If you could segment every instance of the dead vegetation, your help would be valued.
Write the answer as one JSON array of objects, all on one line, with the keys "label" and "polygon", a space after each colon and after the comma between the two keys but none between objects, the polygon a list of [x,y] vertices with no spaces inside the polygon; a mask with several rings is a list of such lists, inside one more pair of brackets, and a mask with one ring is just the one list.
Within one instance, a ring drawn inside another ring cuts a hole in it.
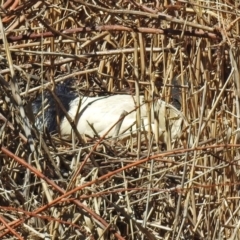
[{"label": "dead vegetation", "polygon": [[[227,0],[207,1],[146,1],[125,0],[121,1],[77,0],[61,1],[10,0],[2,1],[0,25],[1,35],[0,83],[1,109],[0,116],[1,124],[0,187],[1,223],[0,239],[200,239],[240,239],[239,224],[239,132],[240,124],[239,39],[239,25],[240,7],[238,1]],[[172,150],[162,151],[150,135],[142,141],[113,142],[109,139],[88,139],[84,136],[78,136],[69,141],[58,135],[40,134],[27,119],[32,119],[29,103],[44,91],[54,92],[55,83],[74,78],[74,88],[80,93],[91,95],[101,95],[115,93],[144,94],[146,98],[159,97],[171,103],[172,80],[178,78],[178,86],[181,91],[182,110],[187,119],[189,126],[180,138],[171,144]],[[196,137],[193,146],[188,146],[189,132]]]}]

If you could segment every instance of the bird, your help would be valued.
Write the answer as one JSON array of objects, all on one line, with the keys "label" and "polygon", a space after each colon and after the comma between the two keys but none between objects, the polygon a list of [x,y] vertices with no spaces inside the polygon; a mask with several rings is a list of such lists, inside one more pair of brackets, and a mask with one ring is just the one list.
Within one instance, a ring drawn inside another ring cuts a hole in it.
[{"label": "bird", "polygon": [[[54,134],[57,130],[57,115],[59,115],[60,120],[64,118],[64,113],[61,108],[57,107],[56,103],[52,95],[49,91],[44,91],[44,94],[39,95],[31,104],[32,108],[32,113],[35,117],[34,120],[30,119],[34,124],[38,130],[42,131],[45,126],[49,132]],[[56,84],[55,91],[56,95],[57,95],[66,111],[68,111],[70,106],[69,104],[78,96],[75,92],[72,92],[70,87],[72,83],[72,79],[70,79],[62,83]]]},{"label": "bird", "polygon": [[[159,140],[166,142],[170,139],[171,141],[180,137],[183,126],[188,124],[182,112],[172,105],[160,99],[153,99],[151,103],[143,97],[145,96],[139,96],[140,104],[141,105],[137,106],[137,97],[127,94],[115,94],[104,96],[97,96],[93,97],[85,96],[80,96],[75,92],[70,92],[67,84],[59,84],[54,91],[62,103],[69,116],[73,119],[80,134],[84,134],[92,138],[96,136],[110,138],[122,138],[127,137],[130,135],[136,135],[138,131],[143,132],[151,131],[154,135],[159,136]],[[48,107],[44,110],[44,114],[37,115],[42,108],[42,98],[40,97],[35,100],[32,105],[33,113],[37,116],[35,122],[36,127],[40,130],[44,126],[52,133],[57,132],[57,124],[56,117],[59,113],[60,123],[60,132],[62,136],[70,136],[72,132],[72,127],[62,110],[57,111],[55,101],[50,93],[46,93],[44,97],[46,100]],[[140,126],[137,126],[136,121],[136,112],[140,110]]]}]

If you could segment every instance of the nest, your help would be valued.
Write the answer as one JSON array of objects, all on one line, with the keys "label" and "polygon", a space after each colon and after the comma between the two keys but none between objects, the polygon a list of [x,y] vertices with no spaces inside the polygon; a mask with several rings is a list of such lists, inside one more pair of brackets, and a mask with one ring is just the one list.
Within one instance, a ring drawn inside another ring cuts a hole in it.
[{"label": "nest", "polygon": [[[170,1],[113,1],[90,0],[54,1],[31,1],[7,1],[2,5],[0,25],[1,33],[0,84],[1,163],[0,173],[1,239],[149,239],[235,239],[239,234],[239,172],[238,163],[240,142],[239,135],[240,121],[239,48],[239,6],[237,1],[179,1],[175,4]],[[157,142],[148,136],[140,141],[130,137],[126,142],[103,138],[89,138],[80,135],[67,139],[58,134],[51,134],[47,131],[39,132],[34,126],[34,117],[31,111],[31,103],[41,94],[53,94],[57,84],[69,79],[73,80],[72,91],[91,96],[126,93],[135,95],[156,96],[172,104],[177,98],[181,104],[181,109],[189,125],[167,151]],[[190,135],[195,136],[193,145],[188,144]],[[177,89],[174,96],[173,87]]]}]

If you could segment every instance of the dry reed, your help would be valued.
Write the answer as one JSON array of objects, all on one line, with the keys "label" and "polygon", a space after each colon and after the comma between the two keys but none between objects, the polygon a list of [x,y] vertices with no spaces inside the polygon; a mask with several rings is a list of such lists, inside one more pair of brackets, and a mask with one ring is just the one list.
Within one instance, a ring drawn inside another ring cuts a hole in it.
[{"label": "dry reed", "polygon": [[[81,0],[61,1],[9,0],[1,2],[0,76],[1,132],[0,213],[0,239],[7,239],[166,239],[240,239],[239,208],[239,172],[238,164],[240,141],[239,137],[240,121],[239,51],[238,47],[240,7],[238,1],[180,0],[175,3],[169,0],[149,1],[125,1]],[[55,84],[70,78],[75,79],[75,89],[86,95],[101,95],[115,93],[144,94],[150,102],[153,96],[161,98],[168,102],[172,102],[171,91],[175,77],[181,92],[182,110],[189,124],[180,138],[173,143],[168,143],[168,151],[162,151],[149,132],[145,137],[122,142],[114,142],[110,139],[87,139],[76,132],[76,137],[71,141],[63,139],[58,135],[40,134],[30,125],[31,111],[27,110],[30,102],[43,92],[48,91],[54,93]],[[188,146],[189,132],[195,136],[194,145]]]}]

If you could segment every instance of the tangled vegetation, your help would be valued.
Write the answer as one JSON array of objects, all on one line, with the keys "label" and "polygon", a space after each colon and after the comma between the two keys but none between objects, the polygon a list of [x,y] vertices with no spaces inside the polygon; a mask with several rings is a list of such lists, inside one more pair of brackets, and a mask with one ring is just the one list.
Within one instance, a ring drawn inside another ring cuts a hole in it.
[{"label": "tangled vegetation", "polygon": [[[0,84],[0,122],[1,126],[0,183],[0,230],[0,239],[133,239],[240,239],[239,208],[239,174],[240,126],[239,35],[240,4],[236,0],[181,0],[175,1],[165,0],[149,1],[127,0],[112,1],[98,0],[59,0],[47,1],[25,0],[8,0],[1,3],[0,27],[1,31]],[[155,96],[169,103],[173,102],[172,87],[179,89],[182,111],[186,118],[188,125],[178,139],[168,144],[168,150],[162,149],[160,144],[153,139],[118,141],[95,137],[79,136],[67,139],[58,134],[50,135],[48,131],[40,132],[34,127],[34,117],[31,110],[31,102],[43,93],[54,94],[56,84],[71,79],[73,82],[72,91],[89,96],[126,93],[134,95]],[[189,145],[190,136],[194,136],[194,141]]]}]

